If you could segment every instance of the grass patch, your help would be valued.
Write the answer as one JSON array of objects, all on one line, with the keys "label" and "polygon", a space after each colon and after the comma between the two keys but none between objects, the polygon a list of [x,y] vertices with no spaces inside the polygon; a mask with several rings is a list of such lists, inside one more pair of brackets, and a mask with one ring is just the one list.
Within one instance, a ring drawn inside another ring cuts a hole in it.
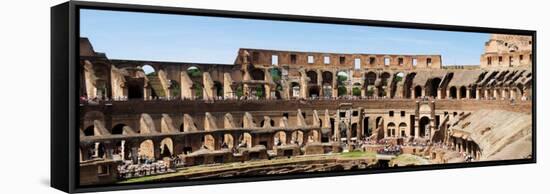
[{"label": "grass patch", "polygon": [[371,152],[355,151],[351,151],[353,152],[349,152],[341,153],[340,156],[344,158],[354,158],[365,157],[374,158],[376,157],[376,153],[375,152]]}]

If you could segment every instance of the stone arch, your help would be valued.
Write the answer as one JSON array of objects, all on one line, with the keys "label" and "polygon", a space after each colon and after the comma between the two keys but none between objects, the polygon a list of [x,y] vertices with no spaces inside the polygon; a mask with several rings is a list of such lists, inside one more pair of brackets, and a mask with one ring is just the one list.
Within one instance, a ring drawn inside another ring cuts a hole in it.
[{"label": "stone arch", "polygon": [[[229,134],[224,134],[224,136],[223,143],[228,147],[226,148],[232,149],[234,144],[234,140],[235,142],[233,135],[228,133]],[[225,148],[222,144],[222,149]]]},{"label": "stone arch", "polygon": [[145,140],[140,143],[138,152],[138,156],[147,158],[148,159],[153,159],[155,158],[154,151],[154,144],[152,140],[148,139],[149,140]]},{"label": "stone arch", "polygon": [[452,99],[457,99],[457,88],[455,86],[451,86],[453,87],[450,87],[449,92],[450,94],[449,98]]},{"label": "stone arch", "polygon": [[250,71],[250,75],[253,80],[264,80],[265,78],[265,73],[263,69],[257,68],[255,68]]},{"label": "stone arch", "polygon": [[467,88],[465,86],[461,86],[459,90],[459,98],[462,99],[466,98],[467,97],[466,92],[467,94]]},{"label": "stone arch", "polygon": [[95,129],[94,125],[89,125],[91,126],[86,127],[83,132],[85,136],[94,136],[95,134]]},{"label": "stone arch", "polygon": [[366,95],[371,97],[375,95],[375,89],[374,91],[375,85],[374,87],[377,78],[377,74],[371,71],[371,72],[366,73],[365,78],[365,84],[364,84],[366,91]]},{"label": "stone arch", "polygon": [[301,85],[297,82],[291,82],[290,87],[291,85],[290,90],[291,90],[290,93],[293,98],[299,98],[300,96]]},{"label": "stone arch", "polygon": [[419,134],[417,134],[421,137],[424,137],[428,135],[430,128],[430,120],[427,116],[423,116],[419,121]]},{"label": "stone arch", "polygon": [[413,81],[416,74],[415,72],[412,72],[407,74],[404,83],[404,96],[405,98],[409,98],[414,97],[414,91],[410,91],[413,90]]},{"label": "stone arch", "polygon": [[402,137],[406,137],[407,135],[407,124],[405,122],[401,122],[399,125],[399,135]]},{"label": "stone arch", "polygon": [[252,137],[250,133],[246,132],[244,133],[242,133],[239,138],[239,147],[251,148],[252,146]]},{"label": "stone arch", "polygon": [[275,131],[273,138],[274,144],[275,146],[286,145],[286,133],[283,131],[277,131],[276,133]]},{"label": "stone arch", "polygon": [[426,85],[426,96],[437,97],[438,95],[439,84],[441,83],[441,78],[435,77],[436,78],[429,79]]},{"label": "stone arch", "polygon": [[363,135],[367,137],[370,137],[372,134],[372,130],[373,129],[369,128],[369,117],[364,117],[363,120]]},{"label": "stone arch", "polygon": [[309,84],[317,84],[318,78],[317,80],[318,75],[317,77],[317,72],[312,70],[308,71],[306,73],[307,77],[311,80],[309,80]]},{"label": "stone arch", "polygon": [[476,87],[475,85],[471,87],[470,92],[470,98],[475,99],[477,98],[477,85]]},{"label": "stone arch", "polygon": [[291,143],[294,144],[302,145],[304,142],[303,143],[303,138],[304,134],[303,131],[299,130],[296,130],[292,132],[291,137]]},{"label": "stone arch", "polygon": [[203,140],[203,144],[207,149],[211,150],[215,150],[216,148],[215,149],[215,144],[216,140],[214,136],[210,134],[206,134],[205,136],[204,134]]},{"label": "stone arch", "polygon": [[189,66],[186,70],[187,73],[191,79],[201,79],[202,77],[202,71],[199,67],[192,65],[194,66]]},{"label": "stone arch", "polygon": [[348,92],[346,86],[345,82],[347,82],[350,78],[350,74],[344,71],[338,71],[337,74],[337,96],[342,96],[347,95]]},{"label": "stone arch", "polygon": [[422,87],[418,85],[416,87],[415,85],[414,92],[414,97],[417,98],[421,97],[422,95]]},{"label": "stone arch", "polygon": [[309,95],[309,97],[319,97],[320,95],[320,90],[319,86],[310,86],[308,91]]},{"label": "stone arch", "polygon": [[125,84],[127,88],[127,95],[128,99],[144,99],[144,89],[145,87],[144,82],[134,81],[127,81]]},{"label": "stone arch", "polygon": [[95,120],[100,120],[98,121],[104,122],[104,114],[102,112],[98,111],[89,111],[91,112],[86,112],[83,119],[83,125],[86,126],[93,125]]},{"label": "stone arch", "polygon": [[161,158],[168,157],[170,157],[174,155],[173,148],[173,142],[171,138],[167,137],[163,139],[162,138],[160,145],[160,152]]},{"label": "stone arch", "polygon": [[389,122],[387,125],[387,129],[386,127],[387,133],[386,132],[387,136],[388,137],[395,137],[396,135],[396,126],[393,122]]},{"label": "stone arch", "polygon": [[352,91],[352,95],[355,96],[361,96],[361,84],[357,82],[353,84]]},{"label": "stone arch", "polygon": [[114,135],[118,135],[125,134],[124,129],[124,128],[128,126],[125,124],[120,123],[118,124],[117,124],[112,128],[110,133]]},{"label": "stone arch", "polygon": [[333,76],[332,72],[328,71],[325,71],[322,73],[323,85],[327,84],[332,85],[333,77]]},{"label": "stone arch", "polygon": [[391,75],[391,74],[387,72],[383,72],[380,76],[380,84],[378,90],[378,97],[381,97],[386,96],[386,90],[388,86],[388,80],[390,79]]},{"label": "stone arch", "polygon": [[320,139],[319,135],[320,135],[318,131],[316,130],[310,130],[308,134],[308,142],[318,142],[319,138]]},{"label": "stone arch", "polygon": [[[405,77],[405,74],[402,72],[398,72],[396,73],[395,73],[390,86],[390,97],[393,98],[397,95],[398,91],[397,92],[398,87],[397,87],[399,83],[403,81]],[[403,94],[403,92],[400,93]]]},{"label": "stone arch", "polygon": [[216,95],[219,96],[224,96],[223,84],[219,81],[213,81],[214,85],[214,90],[216,91]]}]

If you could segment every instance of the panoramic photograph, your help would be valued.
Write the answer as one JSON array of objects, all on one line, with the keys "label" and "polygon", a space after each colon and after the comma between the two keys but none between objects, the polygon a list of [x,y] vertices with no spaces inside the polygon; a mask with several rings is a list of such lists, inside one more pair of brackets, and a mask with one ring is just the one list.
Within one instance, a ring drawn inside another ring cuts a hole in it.
[{"label": "panoramic photograph", "polygon": [[532,37],[516,35],[318,23],[117,11],[81,9],[79,15],[79,134],[78,183],[82,186],[111,185],[286,175],[309,174],[328,172],[363,171],[459,163],[466,165],[477,162],[531,159],[533,154],[533,82]]}]

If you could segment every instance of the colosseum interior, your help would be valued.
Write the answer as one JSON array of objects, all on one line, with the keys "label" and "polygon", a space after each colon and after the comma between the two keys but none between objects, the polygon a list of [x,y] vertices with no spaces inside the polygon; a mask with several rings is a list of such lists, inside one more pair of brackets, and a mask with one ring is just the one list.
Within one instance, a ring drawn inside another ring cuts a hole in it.
[{"label": "colosseum interior", "polygon": [[[80,184],[85,185],[167,180],[183,180],[222,177],[398,167],[402,166],[531,158],[532,152],[532,72],[531,37],[493,34],[485,44],[485,52],[480,54],[480,64],[473,66],[446,66],[441,55],[345,54],[270,50],[242,48],[237,51],[234,64],[217,64],[109,59],[106,54],[95,51],[87,38],[80,38],[80,146]],[[155,70],[151,73],[144,73],[144,65]]]}]

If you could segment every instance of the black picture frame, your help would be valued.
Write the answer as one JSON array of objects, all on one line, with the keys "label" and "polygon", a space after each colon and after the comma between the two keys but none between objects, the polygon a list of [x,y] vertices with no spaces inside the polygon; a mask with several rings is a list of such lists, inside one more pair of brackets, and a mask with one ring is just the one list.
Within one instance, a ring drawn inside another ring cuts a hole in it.
[{"label": "black picture frame", "polygon": [[[431,170],[504,165],[537,163],[536,140],[536,58],[536,31],[528,30],[493,28],[417,23],[325,17],[232,11],[138,5],[75,1],[70,1],[51,8],[51,163],[51,186],[67,193],[152,188],[197,185],[274,180],[319,177],[383,173],[427,170]],[[399,28],[471,32],[497,33],[532,36],[532,68],[533,76],[532,121],[533,126],[532,137],[532,158],[525,159],[477,162],[473,163],[441,164],[369,170],[368,172],[362,171],[329,172],[306,174],[280,175],[224,179],[198,180],[179,182],[162,182],[114,185],[89,186],[83,187],[78,185],[78,148],[79,134],[73,129],[77,129],[78,113],[79,59],[77,55],[79,51],[79,12],[81,8],[91,9],[171,14],[221,17],[271,20],[335,24],[358,25]]]}]

